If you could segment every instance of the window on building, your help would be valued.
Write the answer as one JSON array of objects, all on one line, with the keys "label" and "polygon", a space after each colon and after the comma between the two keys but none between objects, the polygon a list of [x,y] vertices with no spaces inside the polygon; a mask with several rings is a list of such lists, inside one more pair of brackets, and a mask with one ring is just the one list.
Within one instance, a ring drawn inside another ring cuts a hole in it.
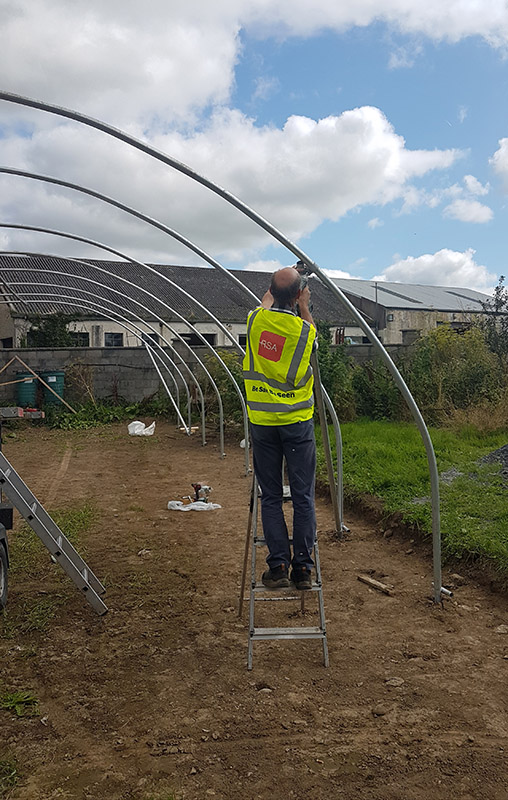
[{"label": "window on building", "polygon": [[245,334],[239,334],[238,339],[239,345],[243,347],[246,347],[247,341],[247,335]]},{"label": "window on building", "polygon": [[89,332],[76,332],[70,331],[69,334],[72,340],[72,346],[79,347],[89,347],[90,343],[90,336]]},{"label": "window on building", "polygon": [[10,337],[6,338],[0,339],[2,348],[12,348],[13,346],[13,337]]},{"label": "window on building", "polygon": [[105,332],[104,337],[104,347],[123,347],[123,333],[117,333]]},{"label": "window on building", "polygon": [[148,342],[149,344],[154,342],[157,344],[161,343],[160,342],[160,338],[158,334],[154,332],[145,332],[141,334],[141,338],[143,342]]},{"label": "window on building", "polygon": [[414,329],[407,329],[401,331],[402,337],[402,344],[407,345],[411,344],[417,340],[421,335],[421,331]]},{"label": "window on building", "polygon": [[[183,333],[182,337],[189,345],[194,346],[198,346],[203,345],[203,343],[196,333]],[[202,335],[204,339],[212,345],[215,346],[216,342],[216,334],[203,333]]]},{"label": "window on building", "polygon": [[445,325],[450,327],[454,331],[459,334],[462,334],[471,329],[472,325],[472,321],[463,320],[459,321],[439,321],[436,323],[437,327]]}]

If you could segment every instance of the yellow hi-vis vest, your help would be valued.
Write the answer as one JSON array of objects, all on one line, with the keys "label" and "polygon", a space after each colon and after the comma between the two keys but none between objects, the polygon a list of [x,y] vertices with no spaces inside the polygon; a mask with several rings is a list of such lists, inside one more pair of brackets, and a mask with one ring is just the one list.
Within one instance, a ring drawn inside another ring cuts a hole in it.
[{"label": "yellow hi-vis vest", "polygon": [[313,326],[292,313],[258,307],[248,315],[246,353],[243,363],[243,375],[245,383],[248,413],[250,422],[261,425],[284,425],[310,419],[313,414],[313,376],[310,359],[316,332]]}]

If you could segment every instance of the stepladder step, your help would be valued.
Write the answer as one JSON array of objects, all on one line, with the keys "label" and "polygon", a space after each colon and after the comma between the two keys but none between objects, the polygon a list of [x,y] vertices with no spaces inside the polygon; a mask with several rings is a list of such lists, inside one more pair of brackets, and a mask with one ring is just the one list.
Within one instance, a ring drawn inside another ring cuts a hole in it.
[{"label": "stepladder step", "polygon": [[255,628],[249,632],[252,639],[262,640],[271,639],[322,639],[326,637],[326,631],[318,627],[296,627],[298,628],[280,627],[270,628]]}]

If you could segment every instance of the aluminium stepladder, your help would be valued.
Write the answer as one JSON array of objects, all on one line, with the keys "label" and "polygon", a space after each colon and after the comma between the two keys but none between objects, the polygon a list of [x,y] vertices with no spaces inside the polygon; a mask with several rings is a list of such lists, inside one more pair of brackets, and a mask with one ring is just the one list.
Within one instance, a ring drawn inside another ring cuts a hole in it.
[{"label": "aluminium stepladder", "polygon": [[29,489],[4,455],[0,451],[0,488],[34,531],[57,563],[61,566],[77,587],[84,593],[87,600],[99,615],[105,614],[108,610],[100,596],[105,593],[105,588],[93,573],[58,526]]},{"label": "aluminium stepladder", "polygon": [[[255,474],[253,474],[241,586],[239,606],[239,617],[242,613],[247,571],[249,550],[251,554],[251,567],[249,601],[249,629],[247,666],[251,671],[253,662],[253,642],[263,640],[314,639],[321,640],[323,649],[323,662],[325,667],[329,666],[326,626],[318,543],[316,538],[314,546],[315,578],[312,583],[312,589],[298,592],[292,584],[288,589],[268,590],[256,577],[257,548],[267,546],[263,536],[258,534],[259,491]],[[305,598],[307,594],[317,593],[318,604],[319,626],[311,627],[257,627],[255,623],[255,602],[275,602],[300,600],[302,613],[305,608]],[[289,500],[290,496],[286,492],[287,487],[284,487],[284,500]]]}]

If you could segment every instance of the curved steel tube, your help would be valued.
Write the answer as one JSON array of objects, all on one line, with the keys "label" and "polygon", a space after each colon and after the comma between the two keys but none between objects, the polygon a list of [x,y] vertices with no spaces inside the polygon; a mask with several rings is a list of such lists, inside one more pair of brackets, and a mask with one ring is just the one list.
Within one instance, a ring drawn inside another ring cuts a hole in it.
[{"label": "curved steel tube", "polygon": [[[169,348],[180,360],[182,364],[196,384],[201,398],[203,408],[204,409],[204,398],[201,389],[195,377],[187,364],[169,341],[147,322],[143,320],[140,316],[136,317],[154,333],[162,338]],[[188,387],[183,375],[173,360],[166,353],[166,357],[180,377],[187,396],[187,403],[190,417],[191,402]],[[114,292],[134,303],[143,306],[120,291],[83,276],[79,276],[80,279]],[[55,270],[46,270],[30,269],[31,272],[39,272],[45,275],[50,274],[55,274],[67,277],[72,274],[63,271]],[[52,256],[53,258],[73,262],[80,264],[85,263],[70,257],[64,257]],[[22,253],[7,251],[3,251],[7,254],[12,255],[42,255],[37,253]],[[11,272],[27,272],[26,268],[22,267],[10,267]],[[1,279],[5,286],[11,286],[19,284],[26,285],[26,282],[7,282]],[[113,302],[94,293],[88,292],[98,299],[102,299],[115,305]],[[68,289],[73,288],[62,284],[51,284],[64,289]],[[173,375],[168,371],[174,381],[178,397],[179,395],[177,383]],[[123,306],[116,304],[118,308],[124,309],[127,313],[133,313]],[[77,289],[77,291],[81,291],[87,294],[86,290]],[[202,415],[204,419],[204,410],[203,410]],[[206,441],[202,440],[205,446]]]},{"label": "curved steel tube", "polygon": [[[147,311],[171,331],[193,356],[202,368],[217,396],[219,412],[219,429],[221,457],[224,457],[224,427],[222,398],[213,378],[200,358],[178,332],[166,321],[152,310],[115,288],[78,274],[78,278],[116,293]],[[195,327],[165,302],[148,291],[117,274],[96,265],[70,257],[63,257],[51,255],[52,258],[84,265],[88,268],[95,270],[136,288],[179,317],[194,333],[199,334]],[[71,234],[35,226],[13,225],[6,223],[0,223],[0,227],[25,229],[48,233],[67,238],[78,239],[101,248],[99,243]],[[200,385],[189,366],[169,341],[158,332],[154,330],[165,341],[167,345],[177,356],[188,371],[198,390],[202,409],[204,405],[204,399]],[[31,268],[30,271],[45,274],[56,274],[67,276],[71,275],[65,271]],[[40,256],[45,256],[46,254],[23,251],[3,251],[5,255]],[[143,264],[119,253],[127,260],[144,267]],[[27,271],[22,267],[10,267],[10,271]],[[219,363],[223,364],[222,359],[213,351]],[[203,438],[204,436],[204,411],[202,411],[203,427]],[[184,386],[186,386],[186,382],[182,379]]]},{"label": "curved steel tube", "polygon": [[408,388],[393,361],[379,340],[353,305],[343,293],[308,255],[260,215],[233,195],[182,163],[153,148],[147,144],[105,123],[74,111],[0,90],[0,99],[37,109],[76,121],[101,131],[128,144],[173,168],[209,189],[235,207],[269,233],[306,264],[310,271],[316,273],[323,282],[349,311],[373,345],[380,358],[384,361],[407,402],[421,435],[426,451],[430,475],[432,506],[433,552],[434,589],[433,593],[435,602],[440,602],[442,594],[441,544],[439,497],[439,482],[436,459],[431,439],[421,413]]},{"label": "curved steel tube", "polygon": [[[84,289],[69,287],[62,283],[50,283],[42,282],[37,285],[62,289],[68,291],[77,291],[84,294],[88,294],[98,300],[102,300],[107,303],[126,312],[134,315],[136,319],[149,328],[154,333],[161,337],[171,350],[175,350],[165,337],[158,333],[154,327],[130,310],[121,305],[116,303],[93,292],[89,292]],[[153,348],[157,347],[175,370],[178,374],[186,391],[188,408],[190,413],[191,402],[187,384],[182,373],[176,364],[158,343],[154,340],[153,342],[149,343]],[[31,285],[32,281],[2,281],[5,286],[9,287],[21,285],[22,286]],[[33,272],[42,272],[45,274],[58,274],[68,277],[69,273],[52,270],[43,271],[41,270],[30,270]],[[190,432],[190,424],[187,426],[180,414],[179,409],[175,409],[189,436]],[[104,285],[87,278],[82,277],[81,280],[86,280],[95,285],[104,286]],[[20,298],[23,293],[17,292],[11,292],[18,297],[18,302],[23,302]],[[182,363],[186,368],[191,376],[194,377],[188,365],[182,360]],[[12,268],[12,271],[21,272],[25,272],[24,268]],[[168,369],[168,374],[170,374],[177,388],[176,380]],[[137,326],[133,326],[142,333],[147,333]],[[120,317],[133,325],[135,324],[126,318]],[[146,345],[146,342],[141,336],[141,342]],[[140,338],[137,334],[131,331],[136,338]],[[64,297],[68,297],[71,295],[65,294]],[[118,293],[123,296],[121,292],[116,292]],[[112,319],[110,316],[106,318]],[[201,397],[203,398],[202,392]]]},{"label": "curved steel tube", "polygon": [[[148,353],[152,349],[158,345],[154,342],[152,346],[142,339],[142,336],[138,334],[124,322],[117,318],[104,313],[105,318],[114,321],[141,341],[146,348]],[[187,430],[187,426],[173,397],[170,392],[164,380],[163,382],[167,393],[183,426]],[[0,304],[15,304],[24,303],[24,302],[18,293],[12,293],[7,290],[6,294],[17,294],[16,298],[12,300],[0,300]],[[63,305],[77,305],[77,303],[67,303],[64,301],[59,300],[57,301]],[[156,356],[167,369],[167,368],[163,360],[159,354],[155,353]],[[53,305],[55,300],[49,301],[40,300],[42,304],[51,302]],[[43,296],[47,296],[47,293],[38,293]],[[156,368],[159,375],[162,378],[161,374],[158,368]],[[169,375],[175,380],[171,373],[167,370]],[[84,308],[89,308],[89,306],[80,306]],[[153,359],[152,353],[149,353],[150,357]],[[56,285],[60,288],[66,288],[62,287],[58,284]],[[21,295],[30,293],[20,293]],[[61,297],[58,295],[51,295],[54,296]],[[142,334],[144,332],[139,329]],[[190,430],[188,430],[188,434],[190,434]],[[79,298],[77,298],[77,299],[79,303]],[[166,353],[166,357],[168,357]]]},{"label": "curved steel tube", "polygon": [[[142,334],[147,332],[133,322],[114,310],[90,300],[69,295],[64,295],[73,303],[61,299],[62,296],[54,292],[40,292],[31,291],[27,292],[17,292],[18,297],[51,297],[56,299],[46,301],[37,299],[37,302],[49,304],[50,303],[59,305],[79,307],[86,309],[100,310],[104,317],[112,321],[116,322],[141,341],[143,345],[147,345],[155,352],[156,347],[170,361],[169,357],[158,343],[154,342],[150,345],[142,338]],[[178,417],[187,434],[190,435],[190,430],[184,420],[173,398],[165,383],[165,387],[172,402]],[[2,303],[15,303],[26,302],[21,299],[0,301]],[[61,284],[39,284],[50,287],[63,288]],[[156,354],[163,365],[164,363],[163,359],[157,354]],[[86,290],[81,290],[77,290],[87,294]],[[171,363],[178,370],[172,361]]]},{"label": "curved steel tube", "polygon": [[[50,177],[6,167],[0,167],[0,173],[14,175],[63,186],[99,199],[126,212],[131,215],[142,220],[175,238],[200,255],[215,268],[223,272],[245,293],[258,304],[259,301],[257,297],[222,265],[191,242],[178,234],[174,231],[158,221],[135,210],[105,195],[73,183],[60,180]],[[129,258],[134,263],[140,264],[149,271],[155,274],[190,300],[210,317],[239,352],[243,355],[244,351],[226,327],[214,316],[210,310],[203,305],[190,294],[169,278],[149,265]],[[110,252],[117,255],[125,256],[114,249],[105,245],[97,245]],[[68,234],[69,238],[86,241],[76,235]],[[22,227],[22,226],[12,224],[11,228]],[[89,240],[91,244],[96,244],[93,240]]]},{"label": "curved steel tube", "polygon": [[[176,237],[196,252],[200,253],[207,261],[230,277],[233,281],[257,303],[259,302],[255,295],[218,262],[213,259],[190,242],[177,234],[166,226],[104,195],[73,183],[61,181],[52,178],[5,167],[0,167],[0,173],[12,174],[64,186],[100,199],[107,203],[120,208],[130,214],[141,219],[171,235]],[[191,295],[167,277],[149,265],[127,256],[122,252],[101,243],[76,235],[35,226],[31,229],[84,242],[110,252],[155,274],[178,291],[207,314],[241,354],[244,355],[244,351],[229,330],[204,306]],[[230,378],[239,399],[243,416],[244,428],[246,472],[250,473],[249,458],[248,425],[247,409],[243,395],[234,377],[225,363],[212,347],[213,354],[220,362]],[[18,224],[11,224],[3,223],[5,227],[23,230],[25,226]],[[195,327],[194,331],[205,345],[210,345]],[[182,321],[189,325],[186,319],[177,313],[174,309],[170,309]],[[150,296],[169,307],[153,295],[147,292]],[[218,399],[220,408],[222,401]],[[220,448],[224,453],[224,446]]]},{"label": "curved steel tube", "polygon": [[[183,289],[168,278],[150,266],[128,256],[122,252],[94,240],[77,235],[38,226],[28,226],[11,223],[0,223],[0,227],[24,230],[33,230],[79,241],[92,245],[118,256],[155,274],[173,287],[207,313],[219,328],[243,355],[243,349],[228,330],[215,316]],[[244,435],[248,440],[248,426],[247,411],[242,392],[236,380],[223,360],[197,329],[188,322],[182,315],[159,298],[141,287],[116,274],[94,265],[84,262],[88,268],[92,268],[112,276],[143,292],[161,304],[193,330],[203,343],[208,347],[227,373],[239,398],[244,422]],[[222,400],[219,392],[213,380],[198,356],[194,355],[209,378],[217,395],[219,408],[219,417],[223,420]],[[248,473],[249,447],[247,441],[246,446],[246,468]],[[221,435],[221,451],[224,456],[223,433]],[[79,261],[71,258],[67,260]],[[75,186],[78,191],[81,187]]]}]

